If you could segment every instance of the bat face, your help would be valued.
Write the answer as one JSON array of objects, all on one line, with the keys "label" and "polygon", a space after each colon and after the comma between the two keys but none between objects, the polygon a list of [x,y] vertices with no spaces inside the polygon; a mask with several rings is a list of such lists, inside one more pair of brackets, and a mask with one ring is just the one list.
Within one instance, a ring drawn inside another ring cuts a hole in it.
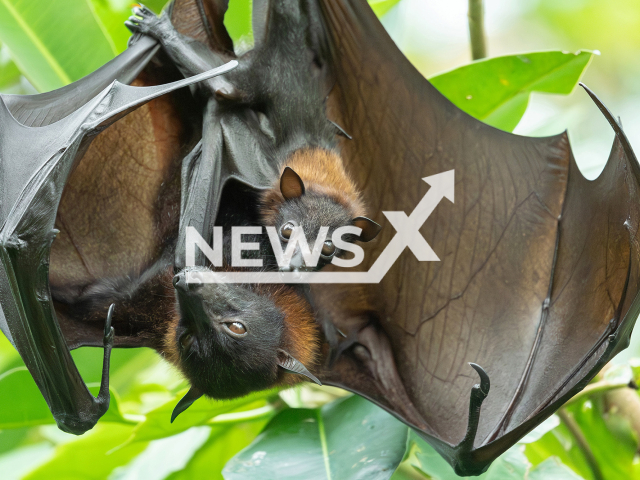
[{"label": "bat face", "polygon": [[[295,246],[294,253],[288,266],[281,267],[281,271],[310,271],[320,269],[332,261],[334,256],[342,256],[345,252],[335,246],[331,238],[336,229],[345,226],[352,225],[348,210],[328,196],[311,193],[285,201],[275,216],[275,225],[284,252],[287,248],[290,240],[296,228],[301,228],[311,251],[317,243],[322,227],[328,227],[324,240],[320,239],[321,245],[317,265],[306,266],[299,244]],[[355,241],[356,237],[349,234],[347,241]]]},{"label": "bat face", "polygon": [[[335,258],[343,256],[347,250],[353,251],[344,243],[352,243],[357,240],[366,241],[372,240],[380,230],[380,226],[368,218],[359,216],[364,210],[358,190],[348,177],[342,165],[341,157],[331,150],[316,148],[304,148],[293,153],[287,160],[282,172],[279,184],[279,193],[275,187],[262,196],[262,221],[266,225],[275,227],[280,243],[279,247],[289,260],[279,263],[280,271],[312,271],[321,269]],[[333,235],[340,227],[356,226],[361,229],[359,237],[353,232],[339,232],[339,239]]]},{"label": "bat face", "polygon": [[168,343],[177,354],[177,363],[194,388],[211,398],[232,398],[246,395],[258,385],[262,388],[268,388],[278,380],[278,353],[284,329],[284,315],[268,297],[241,286],[214,283],[206,284],[187,284],[184,270],[174,278],[180,315],[177,327],[169,333]]}]

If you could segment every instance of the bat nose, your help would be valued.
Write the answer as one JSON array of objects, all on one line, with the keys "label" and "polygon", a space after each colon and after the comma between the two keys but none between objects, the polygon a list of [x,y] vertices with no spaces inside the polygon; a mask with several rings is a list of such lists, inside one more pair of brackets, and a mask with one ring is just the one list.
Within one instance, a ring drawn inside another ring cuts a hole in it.
[{"label": "bat nose", "polygon": [[189,288],[186,280],[186,276],[184,272],[180,272],[173,277],[173,284],[174,288],[183,292],[187,292]]}]

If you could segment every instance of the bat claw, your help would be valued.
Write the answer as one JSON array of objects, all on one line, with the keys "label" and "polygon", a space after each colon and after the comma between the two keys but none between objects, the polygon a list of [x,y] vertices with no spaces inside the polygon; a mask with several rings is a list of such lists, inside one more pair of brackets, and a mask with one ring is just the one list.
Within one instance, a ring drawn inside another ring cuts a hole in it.
[{"label": "bat claw", "polygon": [[108,311],[107,318],[105,323],[103,343],[105,348],[108,347],[112,347],[113,345],[115,334],[114,328],[112,326],[112,318],[115,307],[115,304],[111,304]]},{"label": "bat claw", "polygon": [[490,380],[488,375],[482,367],[474,363],[468,363],[478,374],[480,378],[480,384],[476,385],[480,390],[480,391],[485,397],[488,395],[490,388]]},{"label": "bat claw", "polygon": [[473,450],[474,443],[479,423],[481,407],[483,402],[489,393],[490,387],[490,380],[488,375],[482,367],[474,363],[468,363],[478,374],[480,378],[480,384],[476,384],[471,390],[469,408],[469,415],[467,431],[462,441],[458,444],[456,448],[464,452]]}]

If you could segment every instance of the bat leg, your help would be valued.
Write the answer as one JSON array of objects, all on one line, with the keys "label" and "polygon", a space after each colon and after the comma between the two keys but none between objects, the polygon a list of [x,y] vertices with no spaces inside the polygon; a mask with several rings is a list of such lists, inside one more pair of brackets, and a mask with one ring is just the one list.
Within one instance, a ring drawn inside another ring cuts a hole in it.
[{"label": "bat leg", "polygon": [[97,399],[98,403],[102,405],[105,412],[108,409],[110,401],[109,386],[109,378],[110,360],[112,349],[114,344],[115,332],[112,326],[112,318],[115,306],[115,304],[111,304],[109,308],[105,325],[103,344],[104,348],[103,365],[100,389]]}]

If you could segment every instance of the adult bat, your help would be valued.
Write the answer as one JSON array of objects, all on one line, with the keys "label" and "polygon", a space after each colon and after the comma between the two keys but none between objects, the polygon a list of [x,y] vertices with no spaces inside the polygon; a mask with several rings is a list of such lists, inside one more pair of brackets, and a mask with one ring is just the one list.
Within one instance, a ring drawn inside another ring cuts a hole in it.
[{"label": "adult bat", "polygon": [[0,327],[21,355],[47,402],[60,428],[73,433],[82,432],[93,426],[109,405],[108,378],[109,361],[114,334],[111,324],[112,308],[107,315],[103,341],[105,350],[102,380],[98,397],[94,399],[84,384],[72,360],[58,323],[49,290],[49,252],[57,231],[54,226],[58,205],[67,179],[95,136],[114,122],[153,99],[183,87],[220,75],[235,67],[235,62],[195,77],[159,86],[132,87],[119,83],[131,81],[157,49],[157,45],[148,38],[144,38],[125,53],[89,76],[67,87],[45,94],[24,97],[8,95],[0,95],[0,181],[2,185],[0,205],[0,257],[2,261],[0,269]]},{"label": "adult bat", "polygon": [[[412,238],[417,228],[441,261],[420,263],[411,252],[404,252],[377,285],[313,285],[312,292],[320,323],[333,325],[347,337],[325,345],[324,354],[330,361],[311,370],[324,383],[338,385],[365,396],[419,431],[461,474],[477,474],[588,382],[604,363],[625,346],[637,314],[637,162],[620,126],[599,103],[618,135],[608,165],[596,182],[587,182],[576,167],[565,135],[543,139],[520,137],[495,130],[467,116],[438,93],[400,53],[363,0],[276,2],[299,10],[316,48],[317,62],[328,71],[329,117],[354,138],[342,141],[342,158],[379,222],[384,210],[395,228]],[[81,268],[51,278],[59,288],[89,284],[97,278],[127,274],[120,261],[118,272],[85,254],[118,248],[118,239],[104,238],[90,242],[80,234],[96,219],[81,214],[64,230],[71,239],[51,257],[79,263],[72,253],[83,250]],[[223,26],[224,2],[176,2],[171,14],[174,26],[220,55],[232,58],[232,46]],[[455,204],[443,199],[423,225],[398,211],[412,212],[429,190],[421,179],[453,170],[455,177]],[[227,153],[212,155],[227,167],[229,160],[247,158],[246,125],[239,116],[229,115],[219,131],[214,145],[203,143],[202,150],[217,146]],[[159,116],[188,131],[172,143],[175,157],[165,156],[165,165],[177,164],[183,144],[194,143],[188,116],[176,108]],[[81,326],[71,320],[63,330],[70,346],[102,344],[102,329]],[[215,220],[215,201],[189,209],[189,196],[184,194],[181,223],[196,221],[207,230]],[[142,274],[160,257],[162,242],[152,236],[133,257]],[[254,33],[258,46],[268,33],[271,19],[266,2],[255,2]],[[388,223],[379,240],[368,247],[365,267],[372,266],[395,234]],[[76,200],[90,196],[80,188],[91,172],[77,170],[66,187]],[[115,345],[143,345],[146,339],[136,334],[120,336],[116,330]],[[127,225],[104,201],[98,207],[105,218]],[[86,153],[81,163],[111,154],[104,148]],[[119,188],[138,183],[133,174],[110,184]],[[467,363],[474,362],[482,380],[478,387]],[[146,218],[152,232],[162,230],[156,216]],[[184,244],[178,243],[176,266],[183,267]],[[27,355],[36,355],[47,349],[42,341]],[[169,166],[155,177],[172,178]],[[222,98],[235,96],[233,90],[220,89]],[[62,203],[59,220],[72,210]],[[66,366],[54,374],[67,379]],[[112,130],[127,139],[127,130]]]}]

